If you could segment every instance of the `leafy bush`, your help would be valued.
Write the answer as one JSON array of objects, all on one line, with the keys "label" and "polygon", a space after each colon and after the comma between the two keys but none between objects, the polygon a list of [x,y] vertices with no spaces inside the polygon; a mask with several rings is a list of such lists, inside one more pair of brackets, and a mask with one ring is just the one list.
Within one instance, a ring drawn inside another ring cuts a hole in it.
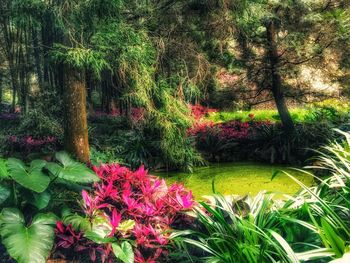
[{"label": "leafy bush", "polygon": [[33,152],[42,153],[53,152],[59,150],[63,137],[63,131],[62,126],[59,121],[58,121],[49,114],[45,114],[40,109],[29,111],[26,115],[21,115],[19,123],[16,127],[9,127],[7,130],[7,136],[4,136],[4,148],[2,151],[8,155],[12,155],[15,153],[21,153],[24,157]]},{"label": "leafy bush", "polygon": [[60,194],[65,195],[65,199],[73,194],[67,192],[66,188],[82,190],[82,186],[75,183],[90,183],[98,180],[98,177],[86,166],[71,159],[65,152],[56,153],[56,162],[48,162],[44,160],[34,160],[28,165],[20,160],[14,158],[4,159],[0,159],[0,207],[2,210],[0,214],[0,233],[3,245],[5,246],[9,255],[20,263],[35,262],[45,263],[51,251],[54,240],[54,230],[56,222],[59,219],[51,212],[57,210],[60,206],[64,205],[64,201],[60,201]]},{"label": "leafy bush", "polygon": [[348,102],[340,100],[331,99],[313,104],[305,118],[306,121],[317,122],[329,122],[333,124],[339,125],[348,122],[350,118],[349,113],[350,106]]},{"label": "leafy bush", "polygon": [[260,193],[253,199],[239,200],[229,199],[219,195],[214,196],[211,203],[201,202],[201,207],[197,209],[197,216],[200,227],[200,231],[196,230],[186,230],[175,233],[174,236],[182,236],[181,241],[201,249],[201,254],[197,255],[200,259],[199,262],[229,262],[233,263],[242,262],[298,262],[296,255],[290,252],[291,248],[278,232],[281,222],[278,215],[278,211],[273,209],[274,204],[272,200],[272,195],[267,195]]},{"label": "leafy bush", "polygon": [[34,138],[43,138],[51,136],[61,139],[63,135],[63,131],[62,126],[57,120],[44,113],[43,111],[37,109],[35,110],[30,110],[27,114],[22,116],[20,121],[20,125],[18,128],[18,135],[27,136],[31,136]]},{"label": "leafy bush", "polygon": [[[187,137],[185,133],[181,140],[181,147],[174,147],[166,144],[160,139],[162,135],[160,134],[158,129],[146,126],[135,128],[132,130],[118,129],[111,131],[107,134],[102,135],[97,130],[93,130],[93,138],[92,143],[99,153],[108,152],[109,157],[105,156],[104,162],[112,162],[116,159],[118,163],[122,163],[135,169],[141,165],[143,165],[147,168],[161,169],[159,168],[190,170],[195,166],[204,164],[204,162],[199,153],[196,150],[192,138]],[[176,159],[164,154],[164,147],[170,147],[175,151],[171,154],[179,157]],[[175,136],[182,135],[180,133]],[[95,153],[93,149],[93,154]]]},{"label": "leafy bush", "polygon": [[[184,189],[182,185],[175,184],[168,187],[165,182],[147,174],[143,167],[133,172],[114,163],[93,168],[102,181],[94,185],[94,191],[90,194],[83,190],[83,201],[82,205],[85,216],[69,215],[63,218],[64,227],[62,224],[57,225],[57,233],[56,254],[72,255],[76,260],[78,256],[71,251],[84,251],[90,254],[91,259],[95,258],[95,251],[99,251],[101,259],[105,259],[109,254],[111,247],[117,257],[123,249],[130,245],[118,245],[117,242],[124,240],[135,247],[135,262],[157,262],[162,258],[166,258],[166,247],[169,243],[170,231],[178,224],[184,224],[190,218],[182,213],[192,209],[194,203],[191,192]],[[95,241],[98,245],[89,245],[88,239]],[[77,239],[76,243],[68,241]]]},{"label": "leafy bush", "polygon": [[60,143],[56,137],[49,136],[47,137],[43,137],[39,139],[33,138],[32,136],[28,136],[20,137],[12,135],[13,136],[7,136],[4,142],[5,147],[4,148],[4,152],[6,151],[10,153],[16,153],[14,152],[20,153],[23,155],[27,155],[31,153],[40,153],[53,152],[59,148]]},{"label": "leafy bush", "polygon": [[100,151],[93,147],[91,147],[90,150],[90,161],[93,166],[98,166],[102,163],[117,163],[121,164],[126,165],[125,161],[122,157],[115,153],[115,149],[114,149],[110,147],[108,148],[104,148],[103,151]]},{"label": "leafy bush", "polygon": [[296,133],[289,137],[284,134],[281,124],[274,124],[268,121],[256,121],[252,115],[249,122],[232,121],[225,123],[202,122],[190,129],[189,134],[195,138],[198,150],[209,160],[219,160],[223,161],[242,160],[265,161],[263,162],[301,164],[313,155],[312,148],[316,149],[327,142],[330,139],[335,138],[334,133],[331,127],[328,123],[301,123],[296,125]]}]

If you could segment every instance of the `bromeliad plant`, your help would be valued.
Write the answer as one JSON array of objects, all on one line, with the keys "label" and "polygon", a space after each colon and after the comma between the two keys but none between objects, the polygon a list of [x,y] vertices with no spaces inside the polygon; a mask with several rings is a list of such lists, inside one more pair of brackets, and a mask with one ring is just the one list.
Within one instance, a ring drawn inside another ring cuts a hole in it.
[{"label": "bromeliad plant", "polygon": [[[132,244],[134,248],[134,262],[158,262],[167,256],[167,248],[170,244],[170,231],[179,224],[183,224],[190,220],[190,217],[183,213],[192,209],[194,203],[191,192],[185,190],[182,185],[174,184],[168,187],[164,181],[148,174],[142,166],[134,172],[117,164],[109,164],[93,168],[102,181],[95,183],[93,193],[82,192],[83,199],[82,206],[85,216],[73,215],[64,218],[63,222],[66,226],[58,225],[57,228],[60,233],[56,247],[61,253],[67,255],[73,250],[78,251],[83,248],[75,244],[67,245],[68,240],[81,239],[84,249],[89,246],[83,238],[87,238],[101,244],[98,248],[90,249],[90,259],[95,260],[95,251],[99,252],[102,260],[106,260],[112,249],[117,258],[124,262],[132,262],[130,253]],[[62,232],[71,234],[63,237]],[[81,231],[78,235],[75,231]]]},{"label": "bromeliad plant", "polygon": [[0,216],[0,233],[3,245],[6,247],[8,254],[18,262],[23,263],[32,262],[37,263],[46,262],[54,242],[54,229],[58,217],[51,212],[56,210],[60,203],[52,199],[58,189],[63,189],[68,186],[81,190],[80,183],[90,183],[100,180],[93,171],[84,165],[71,159],[67,153],[59,152],[56,155],[56,162],[48,162],[44,160],[34,160],[28,165],[16,158],[0,159],[0,207],[2,210]]}]

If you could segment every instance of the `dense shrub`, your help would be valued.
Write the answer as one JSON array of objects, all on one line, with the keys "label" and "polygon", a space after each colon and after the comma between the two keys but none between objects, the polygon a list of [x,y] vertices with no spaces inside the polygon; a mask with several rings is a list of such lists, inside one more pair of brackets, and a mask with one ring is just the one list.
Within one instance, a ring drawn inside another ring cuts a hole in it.
[{"label": "dense shrub", "polygon": [[30,136],[38,139],[47,137],[52,136],[61,139],[63,135],[63,131],[62,124],[56,119],[40,110],[31,110],[25,115],[21,116],[20,124],[16,133],[21,136]]},{"label": "dense shrub", "polygon": [[[100,118],[98,122],[94,121],[90,126],[90,142],[93,147],[100,152],[108,151],[110,155],[115,157],[133,168],[143,165],[147,168],[162,169],[175,169],[190,170],[195,166],[203,164],[203,160],[195,148],[192,138],[186,137],[186,129],[184,132],[180,130],[176,133],[171,135],[170,139],[175,141],[175,138],[181,137],[181,144],[176,147],[169,141],[160,139],[163,135],[159,129],[155,129],[153,124],[135,125],[132,130],[130,125],[127,121],[123,121],[120,117],[110,118],[102,120]],[[169,154],[164,154],[165,150],[167,152],[173,151]],[[106,163],[112,160],[104,159]]]},{"label": "dense shrub", "polygon": [[[79,163],[70,158],[65,152],[60,152],[55,155],[56,162],[50,162],[40,159],[33,160],[27,164],[18,159],[13,158],[5,159],[0,159],[0,233],[2,245],[6,248],[7,254],[19,263],[38,262],[45,262],[49,256],[53,246],[55,237],[54,232],[56,222],[58,218],[55,214],[69,204],[73,210],[78,208],[73,201],[84,185],[99,180],[95,173],[84,164]],[[8,257],[6,254],[0,261],[4,258]],[[0,248],[0,252],[2,255],[2,248]],[[13,262],[5,260],[4,262]]]},{"label": "dense shrub", "polygon": [[207,159],[214,161],[251,160],[257,161],[299,164],[302,163],[313,155],[311,148],[318,148],[330,139],[335,137],[331,127],[327,122],[315,123],[304,123],[296,124],[296,133],[289,137],[284,134],[281,124],[268,121],[255,121],[252,114],[249,121],[245,122],[235,121],[231,121],[224,123],[200,122],[188,131],[189,135],[195,137],[197,147]]},{"label": "dense shrub", "polygon": [[[194,204],[192,193],[186,190],[182,185],[174,184],[168,187],[164,181],[149,175],[143,167],[134,172],[115,164],[111,164],[93,168],[102,181],[95,184],[92,193],[83,191],[83,201],[82,205],[85,216],[91,226],[77,228],[68,218],[64,221],[65,225],[58,223],[56,231],[57,235],[56,255],[74,256],[71,251],[88,253],[94,262],[97,252],[102,260],[109,258],[113,239],[119,240],[124,239],[129,240],[135,247],[135,262],[160,262],[166,258],[171,229],[192,220],[183,212],[191,210]],[[91,232],[99,236],[100,240],[110,240],[101,244],[91,243]]]}]

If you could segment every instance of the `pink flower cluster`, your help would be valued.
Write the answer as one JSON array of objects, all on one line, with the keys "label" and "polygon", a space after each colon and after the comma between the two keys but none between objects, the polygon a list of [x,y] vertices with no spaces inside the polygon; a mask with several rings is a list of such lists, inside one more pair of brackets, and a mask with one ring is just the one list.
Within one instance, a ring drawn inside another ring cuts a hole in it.
[{"label": "pink flower cluster", "polygon": [[190,107],[192,114],[197,121],[205,116],[206,116],[210,113],[215,112],[217,112],[217,110],[212,108],[205,107],[199,104],[195,104],[197,105],[190,105]]},{"label": "pink flower cluster", "polygon": [[33,138],[32,136],[28,136],[20,137],[12,135],[8,137],[8,141],[11,145],[12,147],[22,149],[30,150],[34,148],[40,148],[49,145],[54,145],[57,143],[57,139],[55,137],[51,136],[39,139]]},{"label": "pink flower cluster", "polygon": [[218,124],[219,129],[220,131],[218,136],[222,139],[243,139],[247,138],[250,134],[251,128],[251,124],[247,122],[233,121],[230,122],[222,124]]},{"label": "pink flower cluster", "polygon": [[[174,184],[168,187],[163,179],[159,179],[148,174],[143,166],[134,172],[117,164],[103,164],[99,167],[92,167],[102,181],[94,184],[94,192],[90,194],[83,190],[83,208],[87,216],[92,217],[96,214],[100,214],[101,211],[112,227],[109,237],[117,237],[134,240],[136,245],[135,252],[135,262],[149,262],[147,263],[157,262],[162,256],[166,256],[167,252],[165,247],[169,242],[169,232],[178,220],[186,222],[191,219],[182,212],[184,212],[192,209],[194,202],[191,191],[187,191],[181,184]],[[133,228],[126,232],[118,231],[118,227],[124,220],[132,220],[135,224]]]},{"label": "pink flower cluster", "polygon": [[60,220],[56,224],[55,234],[58,241],[56,242],[54,250],[55,251],[54,256],[55,257],[67,258],[67,256],[63,254],[63,250],[69,250],[73,256],[77,253],[88,253],[91,260],[95,263],[98,253],[102,262],[114,263],[113,256],[111,245],[99,245],[90,240],[86,238],[82,232],[74,230],[71,225],[65,226]]},{"label": "pink flower cluster", "polygon": [[241,122],[236,120],[225,123],[220,123],[216,124],[212,122],[208,122],[198,123],[190,129],[189,128],[188,134],[191,136],[196,136],[203,139],[209,133],[217,135],[219,139],[223,140],[238,139],[246,139],[251,135],[255,134],[260,127],[265,126],[269,126],[273,124],[268,121],[253,121],[254,116],[251,117],[252,120],[248,122]]}]

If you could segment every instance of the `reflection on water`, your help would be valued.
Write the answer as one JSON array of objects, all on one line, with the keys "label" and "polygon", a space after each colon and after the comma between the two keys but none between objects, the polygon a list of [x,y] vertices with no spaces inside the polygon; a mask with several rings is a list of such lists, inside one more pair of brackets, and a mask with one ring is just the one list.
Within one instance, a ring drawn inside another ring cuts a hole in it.
[{"label": "reflection on water", "polygon": [[198,168],[191,174],[181,172],[155,173],[155,174],[166,178],[167,182],[172,183],[176,181],[184,183],[186,187],[191,189],[196,197],[199,198],[204,195],[212,194],[212,181],[214,177],[216,191],[226,195],[232,194],[241,195],[254,195],[263,190],[271,191],[286,194],[294,194],[300,189],[299,185],[283,173],[280,173],[275,179],[271,181],[272,174],[276,171],[281,170],[288,172],[307,185],[311,185],[313,181],[312,177],[297,171],[290,169],[286,166],[262,164],[260,163],[241,162],[239,163],[229,163],[213,164],[208,167],[204,167]]}]

